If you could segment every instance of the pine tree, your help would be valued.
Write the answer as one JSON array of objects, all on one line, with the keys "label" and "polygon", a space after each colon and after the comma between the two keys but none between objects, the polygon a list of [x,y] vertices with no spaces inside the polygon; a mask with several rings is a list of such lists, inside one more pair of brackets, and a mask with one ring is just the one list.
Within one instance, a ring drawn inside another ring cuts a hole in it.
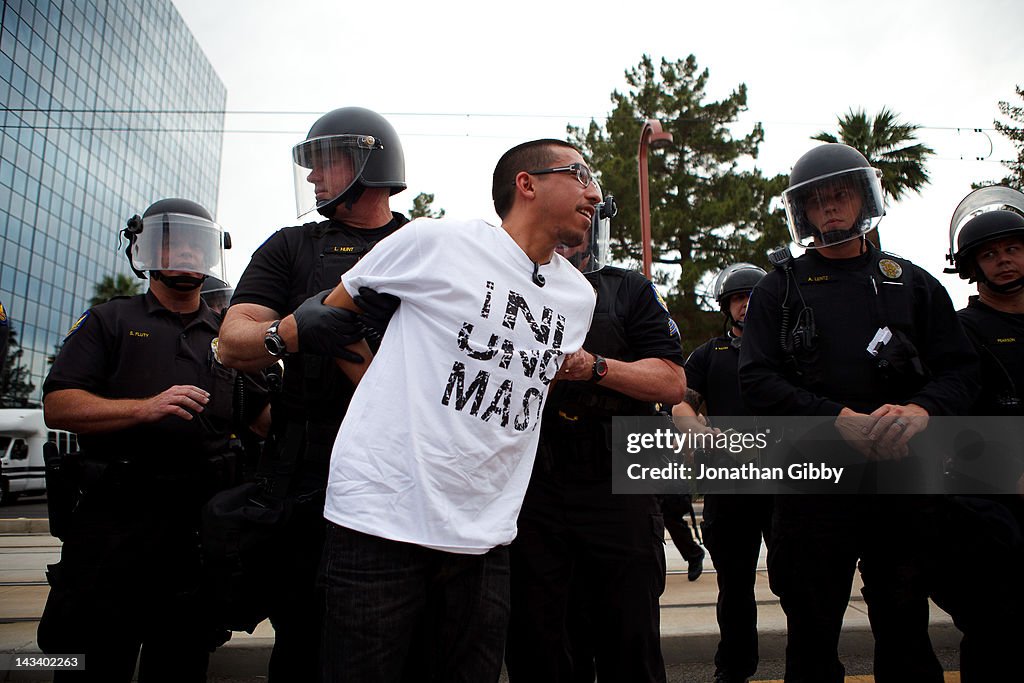
[{"label": "pine tree", "polygon": [[699,68],[695,56],[671,62],[663,58],[657,68],[649,55],[644,55],[638,65],[626,71],[627,92],[612,92],[613,109],[603,127],[592,120],[587,130],[569,126],[569,139],[583,150],[601,181],[602,192],[614,195],[621,210],[613,222],[613,255],[619,261],[640,261],[639,195],[637,175],[637,149],[643,121],[656,118],[675,140],[663,151],[653,151],[648,155],[653,259],[665,274],[657,278],[673,316],[681,326],[684,348],[690,350],[721,331],[722,321],[707,285],[715,273],[731,263],[746,261],[767,267],[766,251],[787,242],[784,214],[775,201],[785,187],[786,176],[765,177],[754,164],[764,133],[760,124],[754,124],[747,133],[735,133],[738,116],[747,109],[747,89],[742,83],[721,101],[705,101],[709,70]]},{"label": "pine tree", "polygon": [[409,218],[413,219],[421,217],[440,218],[445,215],[445,209],[433,210],[432,204],[436,195],[422,192],[413,199],[413,206],[409,212]]},{"label": "pine tree", "polygon": [[[1003,164],[1010,170],[1010,174],[1003,179],[1000,184],[1006,185],[1020,191],[1024,191],[1024,125],[1016,126],[998,121],[994,122],[997,131],[1011,140],[1017,149],[1017,156],[1016,160],[1007,161]],[[1000,101],[998,104],[1000,112],[1011,120],[1020,124],[1024,124],[1024,107],[1011,105],[1009,101]],[[1017,86],[1016,94],[1024,100],[1024,88]]]}]

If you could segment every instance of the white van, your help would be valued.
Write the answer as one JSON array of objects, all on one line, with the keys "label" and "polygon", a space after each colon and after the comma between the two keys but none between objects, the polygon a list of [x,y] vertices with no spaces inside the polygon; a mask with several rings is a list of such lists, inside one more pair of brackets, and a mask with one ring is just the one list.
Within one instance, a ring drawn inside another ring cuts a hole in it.
[{"label": "white van", "polygon": [[56,443],[61,452],[77,451],[77,439],[75,435],[66,431],[50,430],[45,425],[42,409],[0,409],[0,505],[12,502],[21,495],[40,495],[46,492],[43,446],[49,441]]}]

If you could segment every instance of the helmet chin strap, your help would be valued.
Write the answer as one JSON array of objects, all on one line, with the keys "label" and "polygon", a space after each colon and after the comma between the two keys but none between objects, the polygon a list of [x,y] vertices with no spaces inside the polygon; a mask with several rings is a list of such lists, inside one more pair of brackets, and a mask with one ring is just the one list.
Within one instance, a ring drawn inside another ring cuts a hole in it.
[{"label": "helmet chin strap", "polygon": [[168,276],[159,271],[150,271],[150,275],[151,279],[160,281],[168,287],[177,291],[186,292],[192,291],[201,286],[208,276],[204,275],[200,277],[185,275]]},{"label": "helmet chin strap", "polygon": [[1004,284],[996,284],[991,282],[983,275],[979,273],[978,282],[983,284],[989,289],[998,294],[1011,294],[1020,291],[1024,286],[1024,277],[1019,278],[1011,282]]},{"label": "helmet chin strap", "polygon": [[325,204],[317,208],[318,213],[329,219],[333,219],[337,208],[343,201],[347,210],[351,210],[353,205],[361,198],[366,189],[364,185],[357,180],[352,185],[336,198]]},{"label": "helmet chin strap", "polygon": [[863,235],[858,229],[854,228],[832,231],[825,233],[815,228],[816,233],[819,236],[824,247],[831,246],[849,241]]}]

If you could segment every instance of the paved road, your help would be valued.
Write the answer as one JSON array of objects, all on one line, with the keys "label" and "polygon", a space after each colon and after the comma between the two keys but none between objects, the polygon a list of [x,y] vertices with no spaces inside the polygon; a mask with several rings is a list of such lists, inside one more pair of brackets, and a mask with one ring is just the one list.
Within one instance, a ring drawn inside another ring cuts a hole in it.
[{"label": "paved road", "polygon": [[48,517],[46,498],[45,496],[35,496],[16,500],[15,502],[0,506],[0,518],[17,518],[42,519]]}]

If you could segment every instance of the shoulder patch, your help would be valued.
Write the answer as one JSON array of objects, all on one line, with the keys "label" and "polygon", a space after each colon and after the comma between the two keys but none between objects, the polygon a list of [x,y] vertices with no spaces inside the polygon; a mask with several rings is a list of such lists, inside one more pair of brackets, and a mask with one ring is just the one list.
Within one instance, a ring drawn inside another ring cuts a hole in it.
[{"label": "shoulder patch", "polygon": [[4,327],[8,325],[8,316],[6,310],[0,301],[0,327]]},{"label": "shoulder patch", "polygon": [[65,342],[81,328],[91,314],[91,309],[84,312],[73,324],[64,337],[63,342]]},{"label": "shoulder patch", "polygon": [[652,282],[650,286],[658,303],[665,312],[668,322],[668,330],[671,336],[679,337],[680,335],[678,327],[674,320],[671,317],[671,315],[666,303],[654,283]]},{"label": "shoulder patch", "polygon": [[884,276],[890,279],[897,279],[903,274],[903,269],[901,265],[894,260],[885,258],[887,259],[881,259],[878,264],[879,269]]}]

